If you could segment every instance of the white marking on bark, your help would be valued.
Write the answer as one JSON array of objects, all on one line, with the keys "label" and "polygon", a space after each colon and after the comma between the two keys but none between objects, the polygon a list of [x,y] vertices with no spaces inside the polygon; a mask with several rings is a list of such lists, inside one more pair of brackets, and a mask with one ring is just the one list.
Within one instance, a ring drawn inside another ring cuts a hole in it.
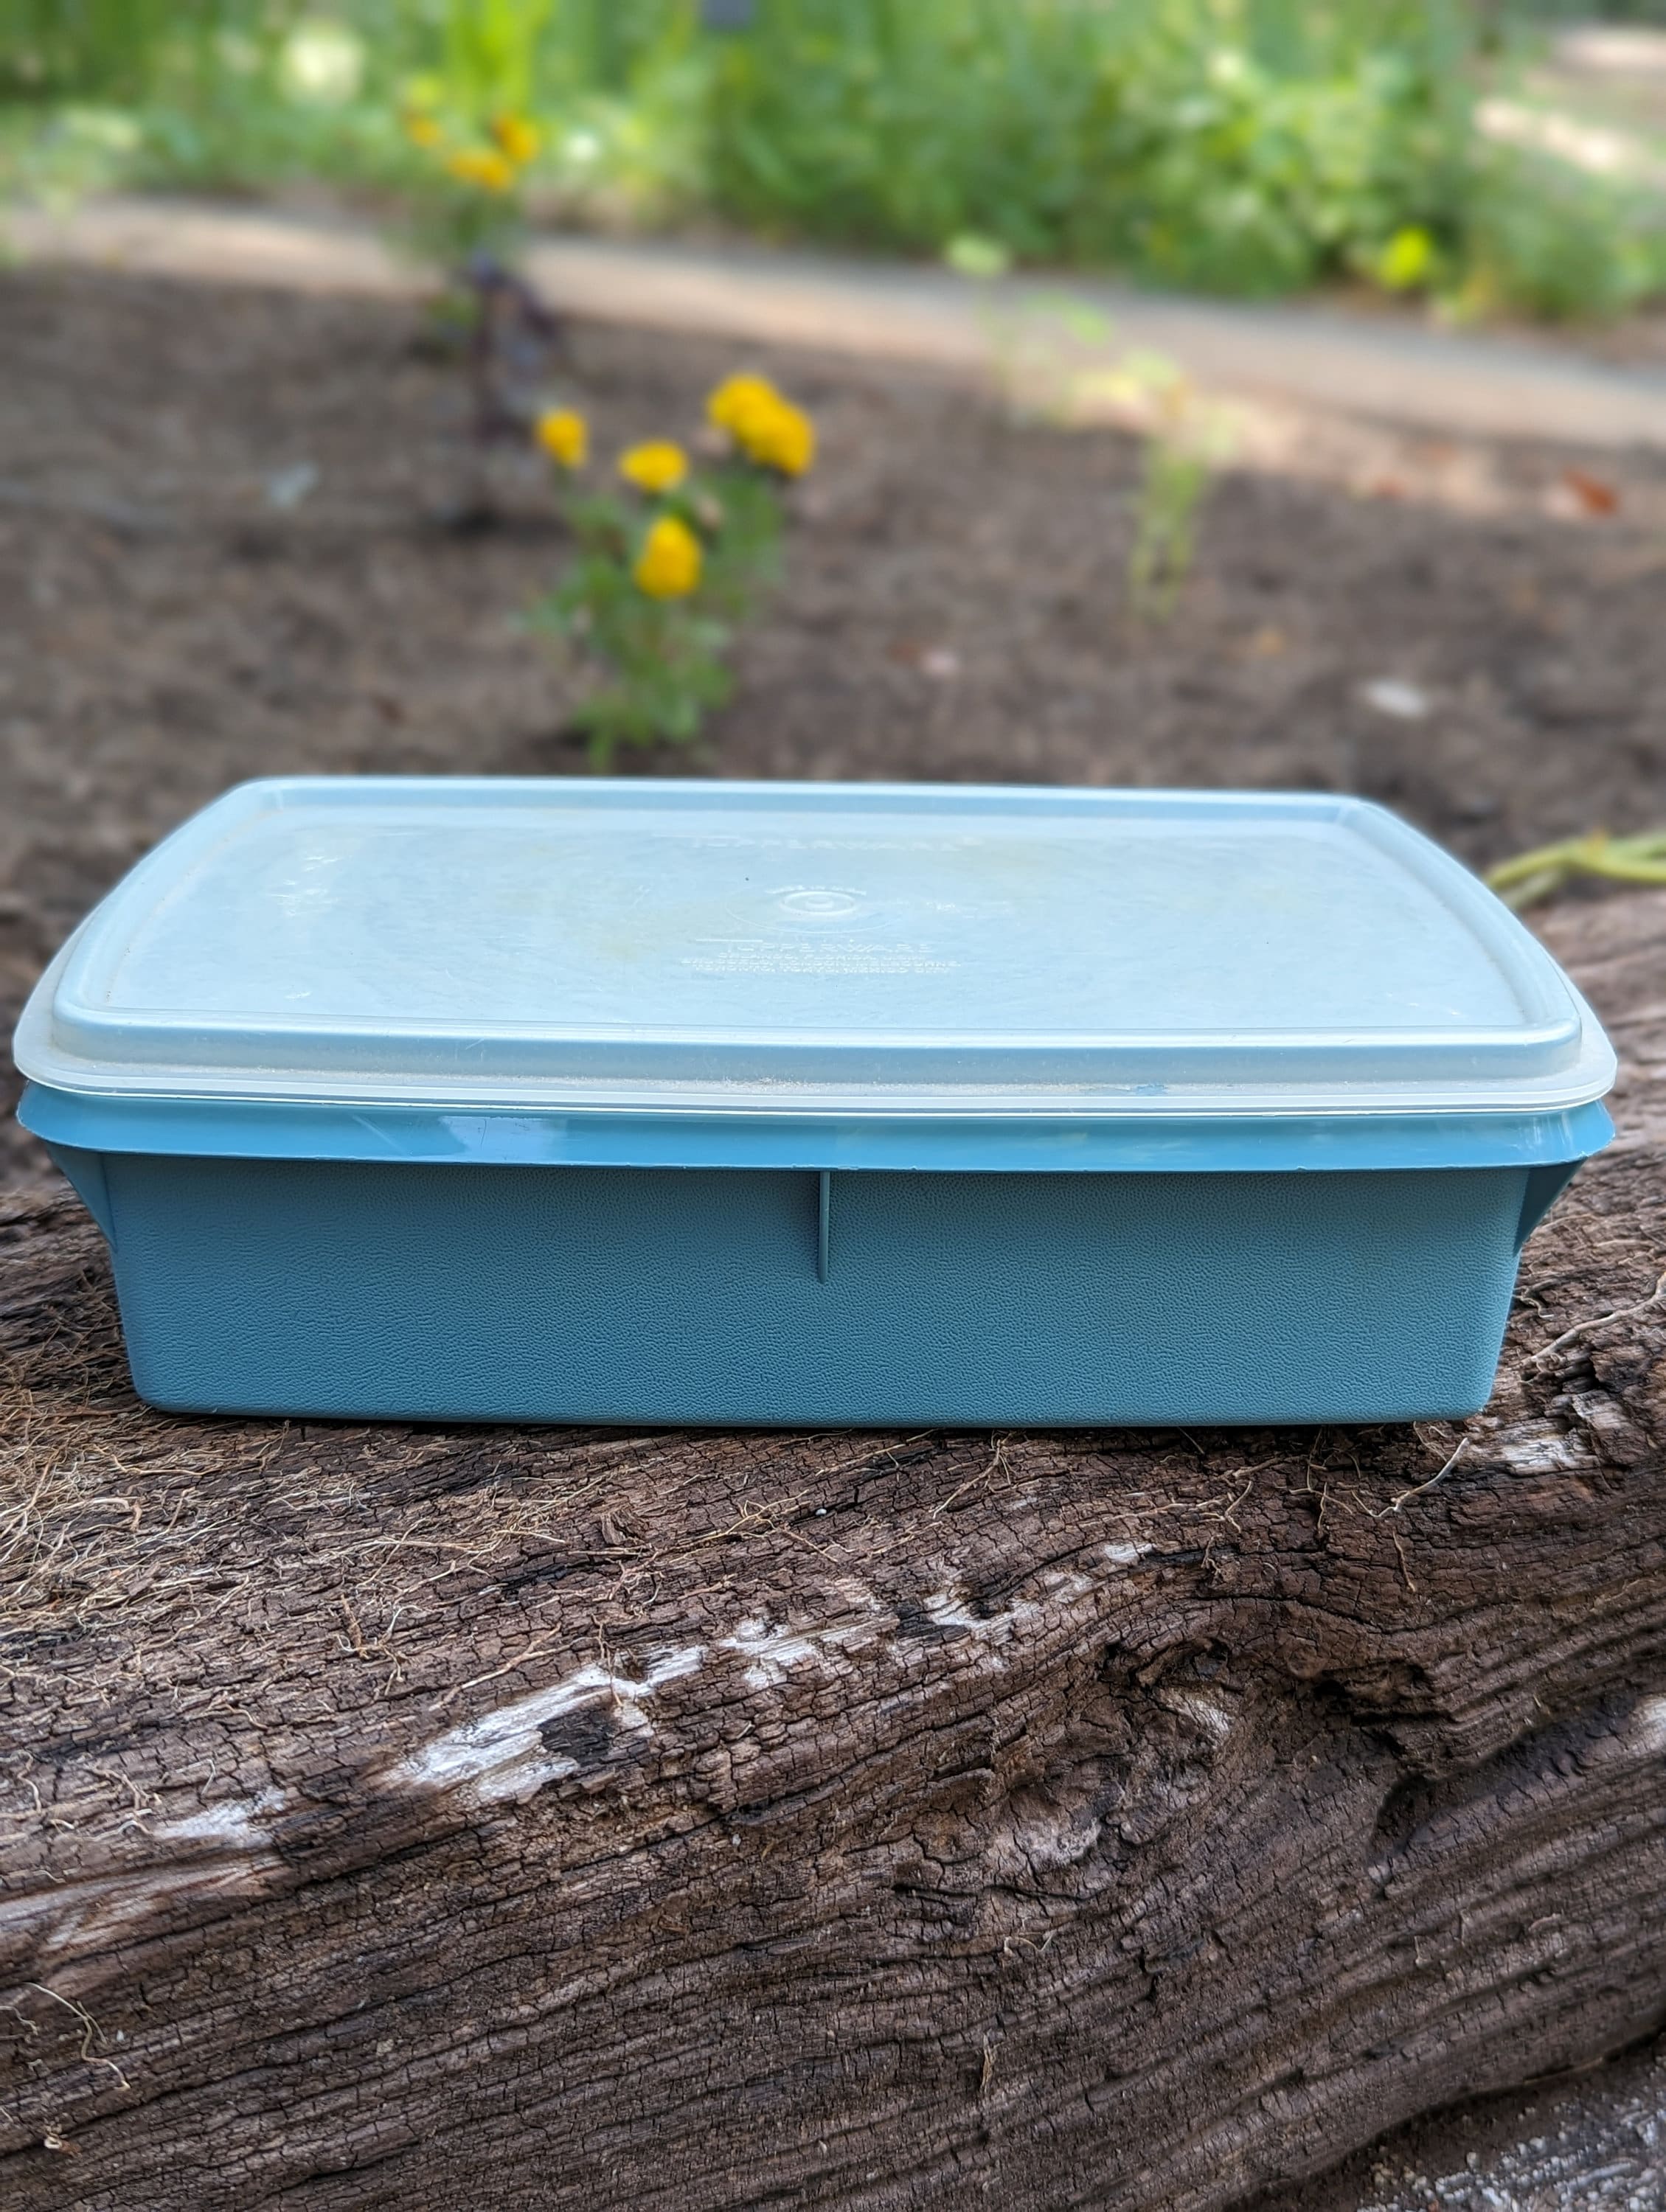
[{"label": "white marking on bark", "polygon": [[1656,1696],[1642,1700],[1633,1716],[1632,1735],[1638,1747],[1648,1753],[1666,1753],[1666,1696]]},{"label": "white marking on bark", "polygon": [[282,1867],[276,1853],[259,1853],[228,1862],[198,1861],[90,1879],[0,1900],[0,1939],[31,1937],[41,1942],[41,1957],[48,1962],[70,1950],[79,1954],[102,1954],[169,1909],[176,1896],[192,1906],[209,1898],[249,1895],[259,1890],[263,1877]]},{"label": "white marking on bark", "polygon": [[876,1622],[871,1614],[860,1618],[836,1620],[819,1627],[796,1630],[771,1625],[758,1618],[742,1620],[733,1635],[722,1640],[724,1647],[739,1653],[749,1662],[742,1675],[748,1686],[760,1691],[777,1686],[790,1668],[812,1660],[824,1664],[836,1660],[846,1646],[868,1639],[876,1632]]},{"label": "white marking on bark", "polygon": [[[921,1600],[921,1612],[939,1628],[967,1628],[988,1643],[1004,1644],[1019,1624],[1042,1610],[1032,1597],[1016,1597],[1003,1613],[974,1613],[964,1590],[932,1590],[932,1595]],[[1050,1586],[1058,1586],[1064,1597],[1080,1597],[1094,1586],[1079,1575],[1055,1573],[1041,1577]]]},{"label": "white marking on bark", "polygon": [[274,1850],[239,1839],[234,1856],[216,1855],[82,1880],[0,1900],[0,1940],[28,1939],[40,1945],[38,1958],[48,1970],[61,1958],[105,1955],[179,1910],[193,1917],[210,1899],[248,1898],[260,1894],[269,1880],[283,1872],[283,1863]]},{"label": "white marking on bark", "polygon": [[942,1627],[959,1627],[976,1632],[987,1633],[992,1625],[989,1619],[969,1610],[963,1593],[953,1589],[929,1594],[922,1601],[922,1609],[934,1624]]},{"label": "white marking on bark", "polygon": [[286,1792],[268,1789],[246,1801],[227,1800],[217,1802],[198,1813],[159,1825],[151,1832],[162,1840],[204,1840],[238,1850],[265,1851],[273,1839],[268,1815],[283,1812],[288,1802]]},{"label": "white marking on bark", "polygon": [[1499,1441],[1493,1447],[1491,1455],[1519,1474],[1551,1473],[1590,1468],[1595,1461],[1578,1438],[1546,1423],[1522,1424],[1508,1439]]},{"label": "white marking on bark", "polygon": [[569,1754],[550,1752],[540,1732],[550,1723],[572,1712],[602,1709],[618,1727],[640,1734],[652,1733],[641,1705],[666,1683],[693,1674],[704,1658],[703,1646],[677,1647],[653,1657],[640,1680],[620,1675],[601,1664],[591,1664],[557,1683],[465,1722],[393,1765],[382,1778],[389,1788],[460,1791],[474,1802],[526,1802],[543,1786],[577,1771],[579,1761]]},{"label": "white marking on bark", "polygon": [[246,1799],[223,1799],[180,1819],[157,1822],[144,1832],[156,1844],[198,1844],[217,1847],[211,1853],[71,1882],[0,1903],[0,1935],[34,1931],[49,1959],[70,1948],[106,1951],[184,1899],[192,1904],[213,1897],[257,1894],[267,1877],[281,1870],[269,1818],[288,1808],[288,1793],[268,1788]]},{"label": "white marking on bark", "polygon": [[1169,1710],[1183,1713],[1201,1725],[1218,1744],[1225,1741],[1231,1734],[1233,1723],[1230,1711],[1201,1692],[1180,1686],[1172,1686],[1161,1692],[1158,1700]]},{"label": "white marking on bark", "polygon": [[1137,1564],[1154,1550],[1155,1547],[1117,1541],[1105,1544],[1101,1547],[1104,1556],[1114,1565],[1120,1566],[1131,1566]]},{"label": "white marking on bark", "polygon": [[1045,1573],[1042,1578],[1044,1585],[1052,1595],[1067,1602],[1076,1600],[1091,1594],[1095,1586],[1090,1578],[1077,1572],[1055,1570]]}]

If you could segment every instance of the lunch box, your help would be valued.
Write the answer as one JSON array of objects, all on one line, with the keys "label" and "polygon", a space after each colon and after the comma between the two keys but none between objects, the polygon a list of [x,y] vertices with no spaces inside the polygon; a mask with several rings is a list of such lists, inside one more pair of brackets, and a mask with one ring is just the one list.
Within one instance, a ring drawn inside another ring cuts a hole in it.
[{"label": "lunch box", "polygon": [[16,1033],[25,1124],[43,1139],[107,1237],[135,1387],[158,1407],[216,1413],[617,1424],[1069,1425],[1370,1422],[1466,1414],[1489,1395],[1523,1240],[1582,1160],[1607,1142],[1614,1054],[1588,1006],[1541,944],[1460,864],[1377,805],[1330,795],[594,779],[290,778],[234,789],[164,841],[93,911],[40,982]]}]

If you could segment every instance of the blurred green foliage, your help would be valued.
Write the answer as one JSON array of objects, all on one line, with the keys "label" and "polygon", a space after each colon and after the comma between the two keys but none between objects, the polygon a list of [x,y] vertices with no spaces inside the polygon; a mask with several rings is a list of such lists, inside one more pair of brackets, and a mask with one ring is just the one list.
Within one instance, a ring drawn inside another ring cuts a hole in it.
[{"label": "blurred green foliage", "polygon": [[541,126],[533,201],[555,216],[657,221],[711,210],[761,232],[936,255],[970,236],[1016,262],[1111,267],[1161,283],[1268,295],[1339,276],[1436,295],[1462,313],[1610,313],[1666,287],[1666,237],[1658,197],[1480,137],[1472,113],[1486,66],[1557,11],[1552,0],[757,0],[748,28],[708,32],[696,0],[0,0],[0,187],[76,190],[102,181],[255,188],[301,175],[385,192],[413,190],[421,164],[400,124],[414,86],[457,113],[526,112]]},{"label": "blurred green foliage", "polygon": [[161,52],[174,38],[188,49],[215,35],[228,12],[214,0],[0,0],[0,98],[131,98],[150,88]]},{"label": "blurred green foliage", "polygon": [[1084,0],[763,0],[757,32],[727,52],[715,86],[711,165],[717,198],[748,221],[824,236],[927,249],[964,232],[988,237],[1025,260],[1116,264],[1163,280],[1251,293],[1286,290],[1376,254],[1408,222],[1441,228],[1460,196],[1468,130],[1462,71],[1472,27],[1447,0],[1336,0],[1323,8],[1287,0],[1140,0],[1112,9]]},{"label": "blurred green foliage", "polygon": [[1666,223],[1659,197],[1579,173],[1543,156],[1499,146],[1480,157],[1461,215],[1454,305],[1477,317],[1514,309],[1549,320],[1610,318],[1666,291]]}]

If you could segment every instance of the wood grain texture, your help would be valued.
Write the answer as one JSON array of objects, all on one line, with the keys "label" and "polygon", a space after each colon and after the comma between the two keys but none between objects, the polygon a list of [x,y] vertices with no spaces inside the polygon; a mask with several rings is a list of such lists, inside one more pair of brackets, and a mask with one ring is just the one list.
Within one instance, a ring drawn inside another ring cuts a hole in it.
[{"label": "wood grain texture", "polygon": [[1278,1432],[752,1436],[404,1429],[177,1420],[138,1407],[127,1386],[100,1245],[77,1208],[54,1190],[17,1194],[0,1218],[5,1571],[0,1611],[0,2201],[18,2212],[400,2208],[1003,2207],[1003,2212],[1214,2212],[1436,2103],[1599,2054],[1657,2021],[1666,1975],[1666,898],[1651,894],[1565,908],[1545,933],[1585,981],[1622,1050],[1621,1141],[1580,1178],[1530,1243],[1498,1394],[1468,1425]]}]

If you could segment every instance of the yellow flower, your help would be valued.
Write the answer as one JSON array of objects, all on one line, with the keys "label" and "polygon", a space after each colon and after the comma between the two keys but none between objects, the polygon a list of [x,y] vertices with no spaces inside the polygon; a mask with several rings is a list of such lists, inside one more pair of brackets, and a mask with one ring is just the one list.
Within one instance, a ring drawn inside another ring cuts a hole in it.
[{"label": "yellow flower", "polygon": [[514,186],[516,174],[510,162],[496,149],[459,149],[448,156],[444,166],[455,180],[496,194],[507,194]]},{"label": "yellow flower", "polygon": [[731,375],[712,392],[707,404],[708,418],[714,426],[727,430],[740,441],[745,422],[781,404],[781,395],[768,380],[749,373]]},{"label": "yellow flower", "polygon": [[536,158],[540,148],[540,136],[535,126],[523,117],[510,112],[502,114],[494,118],[490,125],[491,134],[497,146],[508,161],[518,167],[526,167]]},{"label": "yellow flower", "polygon": [[686,477],[689,466],[687,456],[678,444],[668,441],[654,441],[635,445],[624,453],[618,463],[620,475],[649,495],[656,495],[677,488]]},{"label": "yellow flower", "polygon": [[1382,252],[1375,266],[1378,281],[1389,290],[1405,291],[1417,289],[1430,277],[1435,259],[1435,243],[1427,230],[1419,226],[1408,226],[1396,232]]},{"label": "yellow flower", "polygon": [[814,462],[817,440],[812,422],[806,412],[782,398],[767,410],[761,410],[751,417],[738,435],[745,453],[757,465],[775,469],[783,475],[794,477],[806,474]]},{"label": "yellow flower", "polygon": [[632,573],[638,588],[650,598],[664,600],[685,597],[696,591],[700,584],[703,558],[699,539],[685,523],[675,515],[661,515],[653,522]]},{"label": "yellow flower", "polygon": [[709,420],[729,433],[737,445],[755,463],[793,477],[804,474],[814,462],[816,446],[814,428],[808,416],[785,398],[767,379],[743,373],[728,378],[709,396],[707,410]]},{"label": "yellow flower", "polygon": [[583,467],[588,456],[588,427],[584,416],[572,409],[555,408],[540,413],[534,426],[535,440],[545,453],[560,466],[570,471]]},{"label": "yellow flower", "polygon": [[424,149],[435,149],[443,142],[443,132],[438,121],[430,114],[418,111],[411,112],[405,117],[404,125],[405,135],[411,143]]}]

